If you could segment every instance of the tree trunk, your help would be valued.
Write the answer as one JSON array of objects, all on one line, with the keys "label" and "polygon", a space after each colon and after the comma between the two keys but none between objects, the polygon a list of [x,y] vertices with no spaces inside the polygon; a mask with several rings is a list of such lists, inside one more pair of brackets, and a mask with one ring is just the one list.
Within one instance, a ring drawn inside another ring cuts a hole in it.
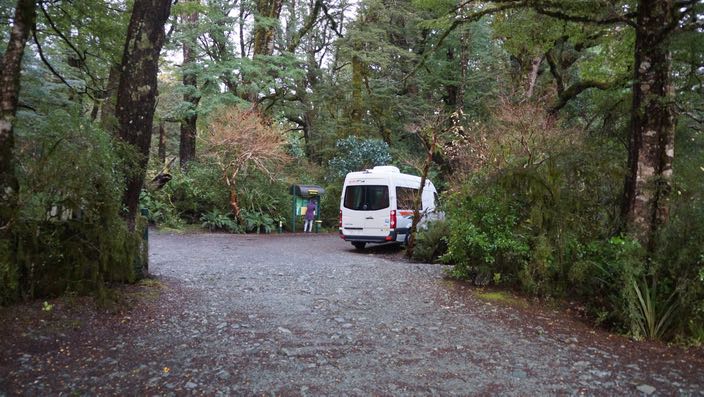
[{"label": "tree trunk", "polygon": [[455,109],[464,112],[466,86],[469,63],[469,51],[468,47],[470,38],[468,29],[464,28],[461,35],[460,42],[460,81],[457,94],[457,103]]},{"label": "tree trunk", "polygon": [[140,193],[144,181],[148,159],[157,87],[157,77],[159,56],[165,37],[164,26],[170,12],[171,0],[135,0],[122,59],[120,82],[118,90],[116,115],[118,123],[118,136],[125,142],[134,147],[139,156],[138,163],[133,165],[137,169],[128,176],[123,202],[127,209],[126,219],[130,229],[134,231]]},{"label": "tree trunk", "polygon": [[119,65],[114,65],[110,68],[106,90],[101,108],[100,117],[100,125],[103,130],[114,135],[117,131],[116,107],[117,97],[117,93],[120,81],[120,69]]},{"label": "tree trunk", "polygon": [[534,58],[531,62],[531,71],[529,75],[528,88],[526,95],[528,99],[532,98],[538,75],[540,66],[544,57],[540,56]]},{"label": "tree trunk", "polygon": [[236,219],[238,223],[241,223],[240,216],[241,209],[240,209],[236,187],[236,183],[233,182],[229,187],[230,189],[230,204],[231,210]]},{"label": "tree trunk", "polygon": [[412,258],[415,246],[415,240],[418,224],[420,223],[421,219],[420,207],[422,206],[422,197],[430,167],[432,163],[437,144],[438,134],[437,130],[433,129],[430,133],[430,136],[421,138],[424,142],[427,151],[426,154],[426,158],[423,166],[418,194],[414,201],[414,215],[409,233],[409,236],[406,249],[406,254],[408,258]]},{"label": "tree trunk", "polygon": [[629,143],[628,170],[625,182],[624,199],[622,211],[627,229],[651,252],[654,248],[654,236],[659,226],[668,221],[669,212],[669,194],[671,189],[675,126],[674,91],[671,79],[671,56],[666,41],[668,29],[671,24],[674,9],[673,0],[640,0],[638,9],[635,54],[635,76],[634,80]]},{"label": "tree trunk", "polygon": [[278,20],[280,15],[283,4],[283,0],[257,0],[257,18],[262,19],[268,19],[268,21],[258,22],[255,21],[253,56],[264,55],[271,55],[273,52],[273,40],[276,29],[271,20]]},{"label": "tree trunk", "polygon": [[[187,114],[181,122],[180,131],[180,137],[179,156],[181,169],[185,170],[189,161],[195,159],[196,155],[196,130],[197,114],[196,112],[200,97],[197,92],[197,76],[193,68],[196,62],[196,57],[195,48],[189,40],[184,40],[183,45],[183,62],[182,66],[183,76],[183,83],[185,90],[183,100],[189,103],[189,108]],[[198,14],[194,12],[185,17],[185,26],[188,28],[193,27],[197,22],[198,18]]]},{"label": "tree trunk", "polygon": [[362,90],[364,75],[364,68],[365,66],[361,59],[356,54],[352,58],[352,100],[351,113],[350,115],[353,133],[359,137],[362,132],[362,123],[363,109]]},{"label": "tree trunk", "polygon": [[18,0],[13,23],[7,48],[2,58],[2,70],[0,70],[0,237],[9,235],[10,226],[16,214],[17,208],[17,197],[19,186],[15,170],[14,145],[14,133],[13,128],[19,97],[22,58],[30,32],[34,27],[36,16],[36,5],[34,0]]},{"label": "tree trunk", "polygon": [[[445,84],[445,92],[446,90],[445,98],[445,102],[446,106],[450,109],[455,110],[457,105],[458,89],[458,85],[455,83]],[[450,46],[447,50],[446,57],[448,64],[454,64],[455,60],[455,50]]]},{"label": "tree trunk", "polygon": [[164,165],[166,158],[166,135],[165,122],[162,120],[160,120],[159,127],[159,132],[158,155],[160,162],[160,164]]}]

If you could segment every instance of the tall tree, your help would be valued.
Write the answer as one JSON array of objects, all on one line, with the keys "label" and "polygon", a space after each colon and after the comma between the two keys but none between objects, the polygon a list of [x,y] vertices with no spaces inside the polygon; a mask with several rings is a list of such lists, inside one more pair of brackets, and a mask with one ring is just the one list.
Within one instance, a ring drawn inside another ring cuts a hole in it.
[{"label": "tall tree", "polygon": [[[198,11],[190,11],[183,18],[183,27],[185,32],[182,47],[183,54],[182,75],[184,90],[183,100],[188,104],[188,108],[181,122],[180,129],[180,137],[179,156],[181,169],[185,169],[189,161],[195,159],[196,155],[196,138],[197,108],[200,97],[197,91],[197,74],[195,68],[197,59],[196,54],[195,36],[192,32],[198,21]],[[191,0],[190,2],[196,4],[199,2]]]},{"label": "tall tree", "polygon": [[674,156],[675,126],[674,91],[671,74],[671,57],[667,39],[671,31],[675,26],[675,0],[639,0],[637,17],[633,93],[631,116],[631,131],[629,139],[628,172],[625,184],[623,212],[627,222],[627,226],[650,250],[654,248],[653,237],[657,228],[668,220],[669,211],[668,198],[672,183],[672,165]]},{"label": "tall tree", "polygon": [[26,44],[31,30],[34,26],[36,18],[36,5],[34,0],[18,0],[9,41],[2,59],[2,70],[0,70],[0,235],[6,234],[9,228],[16,211],[17,195],[19,187],[15,170],[13,125],[17,109],[20,86],[21,64]]},{"label": "tall tree", "polygon": [[273,50],[274,34],[279,23],[279,19],[283,5],[283,0],[256,0],[256,10],[254,34],[253,56],[269,55],[273,54]]},{"label": "tall tree", "polygon": [[127,35],[122,61],[120,82],[118,90],[117,104],[118,136],[125,142],[135,148],[139,156],[135,169],[129,174],[123,201],[128,210],[126,217],[130,229],[134,230],[139,197],[145,176],[151,140],[152,125],[155,106],[159,55],[165,38],[164,26],[170,13],[171,0],[135,0]]}]

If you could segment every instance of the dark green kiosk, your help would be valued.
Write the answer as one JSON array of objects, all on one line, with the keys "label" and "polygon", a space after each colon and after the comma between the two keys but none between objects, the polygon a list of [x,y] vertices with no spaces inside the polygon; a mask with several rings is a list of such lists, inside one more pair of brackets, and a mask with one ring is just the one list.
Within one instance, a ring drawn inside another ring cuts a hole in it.
[{"label": "dark green kiosk", "polygon": [[296,226],[298,222],[303,227],[305,211],[309,201],[314,200],[316,203],[317,212],[316,210],[315,233],[319,232],[321,222],[320,219],[320,210],[321,196],[325,193],[325,189],[316,185],[303,185],[295,184],[290,186],[290,190],[289,193],[293,196],[290,229],[291,232],[296,232]]}]

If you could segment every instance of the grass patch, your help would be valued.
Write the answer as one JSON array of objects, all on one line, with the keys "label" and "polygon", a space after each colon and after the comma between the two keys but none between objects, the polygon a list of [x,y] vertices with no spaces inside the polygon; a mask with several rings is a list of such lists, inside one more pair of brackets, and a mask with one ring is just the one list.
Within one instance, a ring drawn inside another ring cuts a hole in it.
[{"label": "grass patch", "polygon": [[475,293],[477,297],[483,300],[502,303],[513,306],[526,307],[527,303],[512,296],[504,292],[500,291],[477,291]]}]

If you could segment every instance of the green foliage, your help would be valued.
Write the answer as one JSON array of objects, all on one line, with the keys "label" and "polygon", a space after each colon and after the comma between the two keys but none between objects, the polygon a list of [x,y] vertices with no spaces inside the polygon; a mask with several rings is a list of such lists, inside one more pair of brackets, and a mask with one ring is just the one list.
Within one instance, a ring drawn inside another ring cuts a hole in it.
[{"label": "green foliage", "polygon": [[122,209],[122,175],[115,171],[121,168],[109,135],[97,129],[80,115],[56,109],[46,115],[36,114],[32,117],[21,115],[17,128],[20,168],[20,218],[13,231],[13,241],[0,241],[0,305],[17,299],[59,295],[67,291],[87,293],[101,290],[106,281],[131,281],[136,278],[146,260],[146,244],[141,238],[145,222],[139,221],[136,232],[130,232],[120,216]]},{"label": "green foliage", "polygon": [[342,190],[342,183],[334,183],[325,186],[326,192],[321,201],[321,218],[323,226],[337,228],[339,224],[340,201]]},{"label": "green foliage", "polygon": [[447,218],[451,232],[448,241],[448,251],[442,258],[443,262],[455,264],[452,273],[455,277],[468,277],[475,272],[496,272],[516,276],[518,272],[528,261],[529,247],[527,238],[515,232],[518,225],[518,215],[515,207],[506,200],[497,197],[498,191],[487,191],[485,195],[476,195],[467,188],[449,198]]},{"label": "green foliage", "polygon": [[256,211],[242,210],[241,217],[243,222],[246,230],[251,232],[255,232],[258,234],[262,231],[267,234],[271,233],[274,230],[279,219],[276,220],[269,215],[268,214]]},{"label": "green foliage", "polygon": [[140,195],[140,207],[147,209],[147,218],[148,222],[155,225],[164,226],[172,228],[178,228],[182,223],[177,213],[175,208],[167,196],[160,192],[156,192],[142,191]]},{"label": "green foliage", "polygon": [[241,186],[239,193],[240,205],[243,210],[265,214],[267,214],[273,219],[284,218],[290,213],[291,197],[288,193],[289,185],[281,181],[273,181],[260,172],[254,171],[244,177],[238,185]]},{"label": "green foliage", "polygon": [[[450,197],[447,213],[450,230],[447,253],[442,259],[455,265],[452,274],[458,277],[470,278],[480,274],[488,281],[492,274],[500,274],[500,283],[518,287],[531,294],[562,297],[569,296],[583,301],[595,318],[606,324],[633,334],[640,334],[638,300],[632,284],[647,271],[644,252],[636,242],[627,238],[610,237],[617,228],[620,188],[623,176],[616,145],[594,139],[590,142],[573,141],[567,147],[554,140],[534,141],[523,140],[524,145],[532,145],[525,151],[513,143],[514,136],[510,125],[499,125],[502,129],[498,155],[503,167],[491,173],[477,173],[459,190]],[[541,153],[541,159],[531,159],[534,153]]]},{"label": "green foliage", "polygon": [[149,210],[148,218],[151,223],[172,228],[179,228],[184,223],[198,223],[203,215],[213,210],[224,211],[228,209],[229,194],[226,187],[222,181],[221,173],[217,168],[206,162],[192,161],[189,165],[188,172],[184,172],[177,168],[172,170],[172,179],[161,189],[156,191],[152,190],[143,191],[140,197],[140,205]]},{"label": "green foliage", "polygon": [[704,327],[704,256],[704,188],[701,154],[704,149],[704,139],[696,129],[679,127],[676,143],[680,149],[679,154],[675,161],[675,182],[673,186],[671,206],[671,214],[669,223],[660,229],[657,240],[657,249],[653,258],[653,266],[649,274],[658,281],[657,286],[656,305],[663,306],[671,294],[676,293],[677,312],[672,321],[672,333],[699,344],[704,343],[703,333]]},{"label": "green foliage", "polygon": [[343,178],[347,173],[355,171],[361,171],[379,165],[385,165],[390,163],[392,159],[389,153],[389,145],[380,139],[362,139],[355,136],[351,136],[344,139],[337,140],[336,147],[337,154],[329,161],[328,166],[330,170],[329,176],[332,178]]},{"label": "green foliage", "polygon": [[575,297],[582,299],[588,304],[588,308],[598,322],[635,335],[639,335],[638,324],[639,320],[637,297],[632,287],[633,283],[641,277],[644,271],[644,264],[645,252],[637,241],[626,237],[617,236],[604,240],[594,240],[576,247],[574,261],[567,275],[567,280],[573,284],[572,291]]},{"label": "green foliage", "polygon": [[274,230],[280,219],[284,219],[290,210],[290,198],[287,185],[280,181],[272,181],[258,170],[249,170],[240,176],[238,182],[239,190],[238,195],[242,211],[240,215],[241,224],[237,223],[230,212],[229,201],[229,193],[226,186],[222,181],[221,171],[207,162],[191,162],[187,172],[174,170],[172,179],[159,191],[144,191],[140,199],[141,206],[148,209],[148,220],[156,225],[177,228],[182,227],[184,223],[199,223],[202,227],[211,231],[222,230],[234,233],[263,231],[269,233]]},{"label": "green foliage", "polygon": [[427,227],[418,231],[415,242],[413,257],[416,260],[431,263],[436,261],[447,252],[447,240],[450,233],[448,224],[444,220],[428,221]]},{"label": "green foliage", "polygon": [[235,233],[242,231],[242,229],[228,214],[215,209],[202,215],[200,219],[202,221],[201,226],[212,232],[215,231],[223,230]]},{"label": "green foliage", "polygon": [[660,339],[671,325],[677,305],[675,291],[667,299],[663,301],[659,299],[656,279],[653,278],[651,286],[645,281],[640,284],[634,280],[632,285],[638,298],[640,313],[638,324],[643,334],[650,339]]},{"label": "green foliage", "polygon": [[53,309],[54,305],[52,304],[50,304],[46,301],[44,301],[42,305],[42,311],[47,312],[51,312]]}]

